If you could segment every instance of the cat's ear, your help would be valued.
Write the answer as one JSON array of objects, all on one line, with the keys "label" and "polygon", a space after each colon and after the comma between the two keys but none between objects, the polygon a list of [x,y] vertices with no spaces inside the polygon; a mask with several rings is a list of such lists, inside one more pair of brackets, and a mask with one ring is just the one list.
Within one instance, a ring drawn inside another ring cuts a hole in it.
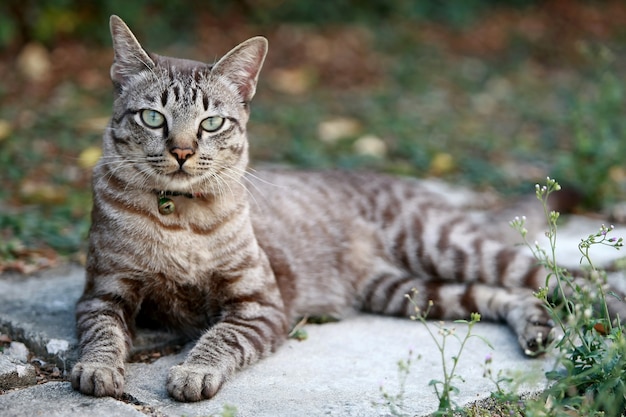
[{"label": "cat's ear", "polygon": [[268,41],[263,37],[254,37],[240,44],[228,53],[213,66],[212,72],[217,75],[225,78],[235,86],[243,102],[247,103],[251,100],[255,93],[258,79],[268,48]]},{"label": "cat's ear", "polygon": [[146,51],[141,46],[131,31],[121,18],[113,14],[110,19],[110,29],[113,43],[114,55],[114,61],[110,70],[110,75],[113,82],[117,85],[123,85],[126,79],[142,71],[154,69],[155,64]]}]

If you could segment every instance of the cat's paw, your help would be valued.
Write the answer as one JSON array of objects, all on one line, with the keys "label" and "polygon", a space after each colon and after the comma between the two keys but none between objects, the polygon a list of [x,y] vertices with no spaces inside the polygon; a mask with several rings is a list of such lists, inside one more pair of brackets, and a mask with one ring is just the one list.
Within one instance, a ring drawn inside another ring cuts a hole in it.
[{"label": "cat's paw", "polygon": [[507,322],[516,334],[521,348],[526,355],[532,356],[537,355],[542,353],[553,338],[553,328],[554,324],[549,314],[538,299],[533,297],[527,302],[522,302],[508,313],[507,318]]},{"label": "cat's paw", "polygon": [[528,318],[522,331],[518,333],[518,341],[525,354],[529,356],[535,356],[544,353],[546,348],[553,338],[553,322],[549,317],[541,315],[543,316],[532,316]]},{"label": "cat's paw", "polygon": [[79,362],[73,368],[71,374],[71,382],[74,389],[84,394],[100,397],[109,396],[118,398],[122,396],[124,387],[124,369],[91,362]]},{"label": "cat's paw", "polygon": [[211,398],[215,395],[225,381],[225,377],[215,369],[210,367],[198,365],[183,364],[171,367],[167,380],[167,389],[171,397],[179,401],[198,401]]}]

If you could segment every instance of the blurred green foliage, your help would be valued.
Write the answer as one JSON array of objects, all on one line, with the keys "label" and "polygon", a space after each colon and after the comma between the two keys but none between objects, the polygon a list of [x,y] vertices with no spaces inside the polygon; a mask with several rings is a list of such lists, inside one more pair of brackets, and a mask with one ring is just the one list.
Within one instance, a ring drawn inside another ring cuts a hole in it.
[{"label": "blurred green foliage", "polygon": [[[518,194],[549,174],[566,188],[575,187],[585,197],[585,208],[597,209],[626,198],[626,82],[626,29],[595,39],[576,32],[589,14],[585,7],[595,7],[600,18],[605,2],[583,1],[561,2],[477,0],[449,1],[376,0],[300,1],[274,0],[196,1],[48,0],[0,1],[0,46],[3,59],[0,68],[0,125],[8,126],[8,133],[0,131],[0,201],[0,240],[11,243],[0,247],[0,262],[16,247],[49,247],[65,254],[81,250],[89,223],[90,198],[89,169],[77,162],[83,150],[98,147],[112,100],[108,78],[110,43],[107,20],[110,14],[120,14],[148,50],[202,59],[206,54],[224,51],[249,34],[263,34],[271,40],[271,49],[253,105],[249,130],[253,167],[268,163],[310,168],[366,169],[420,177],[436,176],[459,184],[494,189],[503,194]],[[54,70],[46,82],[32,83],[14,74],[14,63],[27,44],[42,43]],[[350,119],[359,128],[330,142],[320,139],[320,125],[338,119]],[[285,73],[305,79],[305,88],[298,94],[279,88]],[[373,137],[386,148],[379,156],[358,152],[358,142]],[[603,25],[595,20],[588,33]],[[328,54],[323,63],[316,53]],[[53,63],[58,58],[72,62]]]},{"label": "blurred green foliage", "polygon": [[626,154],[626,87],[623,80],[613,72],[604,70],[598,74],[597,89],[592,96],[584,100],[574,98],[567,119],[573,131],[570,152],[558,154],[552,170],[554,178],[562,178],[565,185],[577,187],[582,193],[584,206],[590,209],[598,210],[624,200],[626,193],[626,165],[624,161]]},{"label": "blurred green foliage", "polygon": [[101,44],[109,44],[108,28],[103,24],[111,14],[119,14],[131,27],[138,28],[138,34],[149,38],[154,46],[191,38],[195,29],[203,17],[208,15],[226,18],[230,16],[244,16],[249,24],[270,25],[289,22],[322,25],[357,22],[364,23],[376,23],[382,20],[423,21],[438,21],[445,24],[459,27],[469,24],[486,11],[501,6],[522,8],[535,4],[540,0],[468,0],[458,1],[370,0],[365,2],[358,0],[319,1],[315,0],[294,1],[278,0],[205,0],[201,2],[190,0],[94,0],[90,1],[72,0],[4,0],[0,5],[0,48],[12,45],[35,41],[50,44],[65,38],[74,38]]},{"label": "blurred green foliage", "polygon": [[33,40],[49,45],[64,39],[79,39],[84,42],[103,44],[109,44],[109,30],[105,23],[111,14],[121,14],[131,26],[150,29],[146,35],[153,35],[157,44],[176,34],[178,36],[189,36],[193,28],[192,24],[195,16],[192,5],[200,2],[177,2],[162,0],[136,0],[132,1],[118,0],[97,0],[91,1],[69,0],[48,0],[44,1],[28,0],[4,0],[0,6],[0,46],[9,46],[16,43],[23,44]]}]

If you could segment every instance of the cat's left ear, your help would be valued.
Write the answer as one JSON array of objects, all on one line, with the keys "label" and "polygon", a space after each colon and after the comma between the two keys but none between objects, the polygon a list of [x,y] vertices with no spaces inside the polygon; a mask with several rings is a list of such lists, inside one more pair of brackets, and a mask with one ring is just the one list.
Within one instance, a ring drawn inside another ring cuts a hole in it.
[{"label": "cat's left ear", "polygon": [[126,79],[140,72],[153,69],[155,64],[148,54],[142,47],[134,35],[122,19],[113,14],[110,19],[110,29],[113,43],[114,55],[114,61],[110,70],[110,75],[112,80],[116,86],[123,85]]},{"label": "cat's left ear", "polygon": [[240,44],[233,49],[215,64],[212,69],[212,73],[225,78],[229,81],[234,84],[241,97],[243,102],[247,103],[251,100],[255,93],[259,75],[261,69],[268,49],[268,41],[263,37],[254,37]]}]

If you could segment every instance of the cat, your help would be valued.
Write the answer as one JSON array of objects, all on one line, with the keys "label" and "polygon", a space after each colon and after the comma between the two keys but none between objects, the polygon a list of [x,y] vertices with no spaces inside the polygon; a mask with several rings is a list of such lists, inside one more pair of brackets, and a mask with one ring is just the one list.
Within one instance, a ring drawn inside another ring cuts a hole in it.
[{"label": "cat", "polygon": [[247,172],[248,158],[247,121],[268,45],[264,37],[251,38],[234,48],[213,65],[147,53],[119,16],[109,19],[115,57],[110,72],[115,94],[112,118],[103,136],[103,155],[93,172],[93,203],[85,291],[75,307],[81,356],[70,374],[73,389],[96,396],[122,396],[124,388],[124,365],[136,323],[164,326],[197,340],[183,363],[172,368],[166,381],[168,393],[178,401],[195,401],[211,398],[235,372],[274,352],[283,342],[296,318],[306,315],[329,315],[340,317],[358,311],[406,317],[416,312],[405,294],[413,293],[415,302],[425,309],[432,300],[429,318],[448,319],[466,318],[478,311],[483,319],[507,322],[525,352],[531,354],[547,343],[553,323],[533,291],[545,284],[546,272],[525,251],[489,237],[490,222],[478,222],[439,193],[417,180],[367,173],[272,171]]}]

